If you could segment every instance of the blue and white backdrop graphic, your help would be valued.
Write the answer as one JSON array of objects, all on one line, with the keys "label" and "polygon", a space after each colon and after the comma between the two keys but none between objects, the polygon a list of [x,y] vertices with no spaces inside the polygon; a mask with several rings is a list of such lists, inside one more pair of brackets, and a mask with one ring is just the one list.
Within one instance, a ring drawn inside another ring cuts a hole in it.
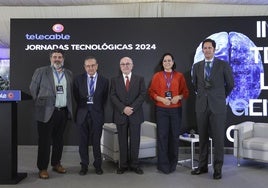
[{"label": "blue and white backdrop graphic", "polygon": [[[231,146],[232,136],[231,125],[245,121],[268,122],[267,114],[268,84],[268,60],[267,17],[252,16],[254,17],[214,17],[182,18],[106,18],[100,19],[96,18],[88,19],[11,19],[10,84],[11,89],[18,89],[28,93],[32,74],[37,67],[49,65],[48,53],[51,49],[62,48],[66,53],[65,66],[73,71],[74,76],[83,72],[83,62],[85,57],[89,55],[97,56],[99,66],[99,73],[110,79],[119,73],[119,59],[124,56],[130,56],[134,62],[133,72],[144,77],[147,88],[154,73],[159,70],[158,63],[163,53],[168,52],[173,53],[177,67],[176,70],[184,73],[190,92],[190,97],[183,104],[183,116],[181,133],[188,132],[192,129],[197,131],[195,115],[195,96],[191,82],[191,69],[193,64],[204,58],[202,53],[200,44],[206,38],[212,38],[217,42],[216,56],[227,61],[232,67],[235,80],[235,88],[226,100],[228,110],[226,128],[226,146]],[[31,105],[22,103],[19,113],[20,118],[28,117],[20,127],[27,130],[33,127],[25,125],[32,124]],[[146,120],[155,122],[154,105],[148,96],[143,106],[145,119]],[[71,125],[66,132],[66,144],[74,144],[77,140],[74,129]],[[105,108],[105,122],[112,122],[112,107],[109,100]]]}]

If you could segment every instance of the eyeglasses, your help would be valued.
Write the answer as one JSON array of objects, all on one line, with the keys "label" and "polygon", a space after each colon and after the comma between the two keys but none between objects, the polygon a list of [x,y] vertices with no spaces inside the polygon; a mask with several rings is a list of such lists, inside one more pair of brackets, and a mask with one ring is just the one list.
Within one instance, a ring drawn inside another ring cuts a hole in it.
[{"label": "eyeglasses", "polygon": [[120,66],[129,66],[133,64],[130,63],[120,63]]}]

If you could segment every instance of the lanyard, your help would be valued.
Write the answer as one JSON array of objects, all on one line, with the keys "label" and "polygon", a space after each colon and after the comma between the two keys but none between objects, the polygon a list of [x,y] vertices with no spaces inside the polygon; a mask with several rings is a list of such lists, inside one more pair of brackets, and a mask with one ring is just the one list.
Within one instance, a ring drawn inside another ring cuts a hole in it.
[{"label": "lanyard", "polygon": [[63,74],[60,74],[56,71],[54,71],[55,74],[59,85],[64,75],[64,72],[61,73]]},{"label": "lanyard", "polygon": [[166,81],[166,85],[168,89],[168,92],[170,90],[171,82],[173,78],[173,72],[172,70],[170,78],[168,78],[166,73],[164,70],[163,74],[164,72],[164,76]]}]

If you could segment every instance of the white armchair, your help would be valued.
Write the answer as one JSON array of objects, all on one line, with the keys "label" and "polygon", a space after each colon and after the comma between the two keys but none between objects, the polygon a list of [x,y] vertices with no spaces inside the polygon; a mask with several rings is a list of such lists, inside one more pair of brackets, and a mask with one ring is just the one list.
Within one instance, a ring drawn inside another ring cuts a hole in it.
[{"label": "white armchair", "polygon": [[[102,153],[104,157],[112,160],[115,162],[119,162],[119,153],[118,138],[118,134],[115,123],[105,123],[103,127],[103,132],[101,140],[101,147]],[[156,155],[156,124],[151,122],[145,121],[141,124],[141,136],[140,141],[139,158],[144,158],[155,157]]]},{"label": "white armchair", "polygon": [[268,123],[257,123],[249,121],[247,121],[239,124],[235,125],[234,130],[234,154],[237,158],[237,165],[240,166],[240,158],[244,158],[257,160],[259,161],[268,162]]}]

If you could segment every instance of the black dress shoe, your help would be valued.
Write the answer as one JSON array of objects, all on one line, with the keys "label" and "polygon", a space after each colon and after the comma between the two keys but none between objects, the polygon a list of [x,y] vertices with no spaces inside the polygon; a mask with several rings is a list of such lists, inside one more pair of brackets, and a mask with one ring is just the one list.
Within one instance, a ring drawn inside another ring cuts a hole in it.
[{"label": "black dress shoe", "polygon": [[135,172],[136,174],[140,174],[140,175],[144,173],[142,169],[139,167],[135,167],[137,168],[130,168],[130,170]]},{"label": "black dress shoe", "polygon": [[122,174],[129,169],[126,167],[122,167],[117,169],[117,174]]},{"label": "black dress shoe", "polygon": [[170,170],[165,169],[157,167],[157,169],[161,172],[165,174],[169,174],[170,172]]},{"label": "black dress shoe", "polygon": [[100,168],[96,168],[95,171],[96,174],[101,175],[103,174],[103,170]]},{"label": "black dress shoe", "polygon": [[217,180],[222,178],[222,175],[221,170],[215,170],[213,175],[213,179],[216,179]]},{"label": "black dress shoe", "polygon": [[192,176],[193,175],[201,175],[199,174],[207,173],[208,172],[208,168],[197,168],[191,171]]},{"label": "black dress shoe", "polygon": [[82,165],[81,168],[81,169],[79,173],[81,175],[86,175],[88,171],[88,170],[87,166]]}]

